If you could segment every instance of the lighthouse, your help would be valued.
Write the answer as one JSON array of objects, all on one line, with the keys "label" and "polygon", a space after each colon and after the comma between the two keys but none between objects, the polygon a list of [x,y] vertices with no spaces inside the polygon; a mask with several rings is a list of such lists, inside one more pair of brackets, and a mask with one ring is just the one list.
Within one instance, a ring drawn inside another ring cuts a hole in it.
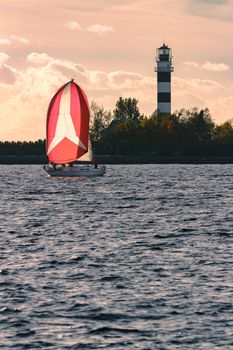
[{"label": "lighthouse", "polygon": [[172,50],[166,45],[164,44],[156,50],[156,61],[157,65],[155,68],[155,72],[157,72],[157,108],[158,114],[171,114],[171,72],[173,72],[172,59]]}]

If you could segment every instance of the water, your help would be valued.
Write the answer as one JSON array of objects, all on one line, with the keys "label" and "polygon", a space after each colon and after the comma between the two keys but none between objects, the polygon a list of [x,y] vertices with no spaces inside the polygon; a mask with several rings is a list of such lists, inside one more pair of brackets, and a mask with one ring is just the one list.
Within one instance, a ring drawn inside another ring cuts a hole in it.
[{"label": "water", "polygon": [[145,349],[171,350],[176,349],[219,349],[224,350],[233,348],[233,204],[233,165],[140,165],[108,166],[105,177],[93,179],[51,179],[47,177],[41,166],[1,166],[0,179],[1,198],[0,227],[0,349]]}]

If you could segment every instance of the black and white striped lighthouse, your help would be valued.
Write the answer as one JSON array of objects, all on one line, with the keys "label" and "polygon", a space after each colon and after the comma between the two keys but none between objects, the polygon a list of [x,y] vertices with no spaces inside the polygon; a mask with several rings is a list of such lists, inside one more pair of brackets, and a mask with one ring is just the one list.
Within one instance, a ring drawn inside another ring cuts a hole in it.
[{"label": "black and white striped lighthouse", "polygon": [[167,45],[163,44],[161,47],[156,50],[156,60],[157,66],[154,68],[157,73],[157,108],[158,114],[171,114],[171,72],[173,71],[172,60],[172,51]]}]

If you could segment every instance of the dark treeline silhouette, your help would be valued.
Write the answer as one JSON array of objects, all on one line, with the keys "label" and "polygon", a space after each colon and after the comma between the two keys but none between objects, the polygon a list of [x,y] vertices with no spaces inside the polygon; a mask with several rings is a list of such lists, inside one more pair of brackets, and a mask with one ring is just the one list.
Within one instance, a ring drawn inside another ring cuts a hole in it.
[{"label": "dark treeline silhouette", "polygon": [[16,141],[18,142],[13,141],[9,142],[10,141],[1,142],[0,140],[0,155],[44,155],[45,153],[45,140],[43,140],[39,139],[39,140],[32,142],[34,141],[28,141],[30,142],[24,141]]},{"label": "dark treeline silhouette", "polygon": [[[213,121],[208,108],[200,110],[196,107],[190,110],[181,109],[170,115],[159,115],[156,111],[149,116],[145,116],[139,112],[138,101],[134,98],[124,98],[120,97],[116,103],[116,107],[112,112],[104,110],[104,107],[92,102],[91,107],[91,115],[90,132],[95,154],[100,155],[118,155],[141,156],[145,155],[168,156],[233,156],[233,121],[229,120],[217,126]],[[0,155],[45,155],[45,140],[39,140],[34,142],[0,142]]]},{"label": "dark treeline silhouette", "polygon": [[[233,124],[232,120],[227,121],[220,125],[216,125],[213,121],[208,108],[200,110],[196,107],[190,110],[182,109],[170,115],[160,115],[155,111],[151,116],[146,116],[140,113],[137,105],[138,101],[132,98],[120,99],[116,102],[116,107],[112,115],[104,111],[102,107],[95,106],[95,112],[92,107],[92,114],[91,135],[94,142],[95,150],[96,154],[133,155],[182,156],[233,156]],[[101,126],[97,133],[93,122],[96,118],[102,120]]]}]

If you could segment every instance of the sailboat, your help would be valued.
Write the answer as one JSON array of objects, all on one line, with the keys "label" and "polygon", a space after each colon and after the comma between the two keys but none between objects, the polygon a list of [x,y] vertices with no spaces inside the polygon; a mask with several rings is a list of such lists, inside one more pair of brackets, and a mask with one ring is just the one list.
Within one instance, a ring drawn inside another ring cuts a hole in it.
[{"label": "sailboat", "polygon": [[66,177],[82,176],[87,177],[104,175],[106,169],[105,166],[99,166],[93,157],[93,153],[89,131],[90,110],[87,98],[84,92],[78,84],[72,79],[61,87],[54,95],[49,105],[47,115],[46,138],[46,152],[49,163],[43,167],[49,176]]}]

